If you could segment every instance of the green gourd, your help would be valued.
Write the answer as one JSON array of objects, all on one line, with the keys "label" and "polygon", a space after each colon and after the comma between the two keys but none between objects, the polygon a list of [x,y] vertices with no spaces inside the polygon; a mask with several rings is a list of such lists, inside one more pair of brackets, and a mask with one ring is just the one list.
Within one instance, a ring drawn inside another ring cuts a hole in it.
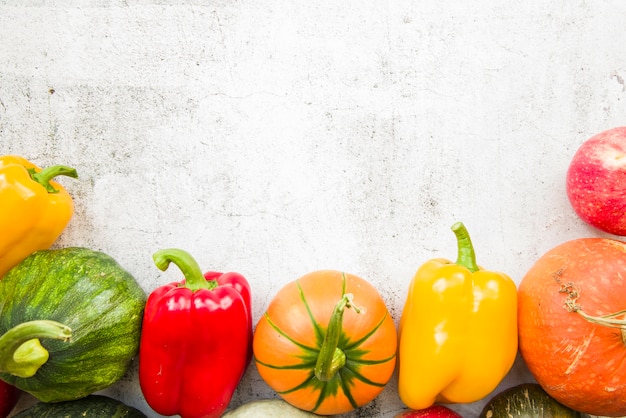
[{"label": "green gourd", "polygon": [[50,404],[48,403],[37,403],[29,408],[13,416],[13,418],[115,418],[146,418],[145,414],[138,410],[110,397],[99,395],[90,395],[86,397],[78,400]]},{"label": "green gourd", "polygon": [[588,415],[573,410],[561,404],[551,397],[543,390],[539,384],[533,383],[524,383],[505,390],[494,396],[484,407],[478,418],[509,418],[513,417],[518,418],[588,418]]},{"label": "green gourd", "polygon": [[142,318],[147,296],[135,279],[112,258],[104,253],[85,248],[71,247],[62,249],[36,251],[7,273],[0,282],[0,378],[44,402],[58,402],[78,399],[109,386],[120,379],[127,371],[138,351]]}]

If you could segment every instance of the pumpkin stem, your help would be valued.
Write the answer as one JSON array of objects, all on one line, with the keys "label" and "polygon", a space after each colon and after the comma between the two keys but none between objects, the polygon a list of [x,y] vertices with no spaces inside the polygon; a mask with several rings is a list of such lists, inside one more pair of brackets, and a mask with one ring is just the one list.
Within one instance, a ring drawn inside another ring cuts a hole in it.
[{"label": "pumpkin stem", "polygon": [[36,320],[22,323],[10,329],[0,337],[0,371],[24,378],[32,377],[39,369],[44,364],[48,361],[49,355],[48,351],[41,345],[39,338],[50,338],[65,341],[69,341],[71,337],[71,332],[70,328],[58,322],[47,320]]},{"label": "pumpkin stem", "polygon": [[315,370],[315,375],[319,381],[329,382],[341,368],[345,365],[346,359],[346,355],[338,346],[342,332],[343,318],[345,308],[352,309],[357,313],[365,312],[364,308],[358,307],[352,303],[353,294],[344,294],[341,300],[337,303],[331,316],[321,349],[317,359]]},{"label": "pumpkin stem", "polygon": [[451,228],[455,235],[457,240],[458,252],[457,259],[455,264],[462,266],[466,268],[473,273],[479,270],[476,260],[475,252],[473,246],[469,233],[462,222],[456,222]]},{"label": "pumpkin stem", "polygon": [[161,271],[166,271],[172,261],[182,272],[186,281],[180,283],[178,287],[185,287],[194,292],[201,289],[205,289],[212,290],[218,286],[217,280],[208,280],[204,277],[200,268],[197,262],[190,254],[183,250],[174,248],[158,250],[153,256],[154,263]]},{"label": "pumpkin stem", "polygon": [[622,341],[626,346],[626,310],[622,310],[617,312],[599,316],[593,316],[585,313],[578,301],[580,294],[579,288],[573,282],[563,283],[559,282],[561,286],[558,293],[566,293],[567,297],[563,307],[569,312],[573,312],[578,314],[588,321],[592,323],[607,327],[620,328]]}]

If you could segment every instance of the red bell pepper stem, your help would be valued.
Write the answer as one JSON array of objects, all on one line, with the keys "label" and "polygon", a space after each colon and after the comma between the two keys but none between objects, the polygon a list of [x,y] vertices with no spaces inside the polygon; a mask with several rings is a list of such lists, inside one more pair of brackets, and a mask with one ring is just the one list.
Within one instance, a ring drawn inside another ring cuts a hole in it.
[{"label": "red bell pepper stem", "polygon": [[479,268],[476,262],[475,252],[468,231],[462,222],[456,222],[451,228],[457,238],[458,250],[458,254],[456,264],[462,266],[466,267],[469,271],[473,273],[479,270]]},{"label": "red bell pepper stem", "polygon": [[214,290],[218,285],[217,280],[206,280],[196,260],[190,254],[183,250],[174,248],[170,248],[157,251],[153,256],[154,263],[160,270],[165,271],[169,266],[171,262],[177,265],[185,277],[185,281],[180,283],[179,287],[184,287],[189,289],[193,292],[203,289]]},{"label": "red bell pepper stem", "polygon": [[31,178],[36,182],[40,184],[50,193],[58,193],[58,190],[54,189],[50,182],[53,178],[60,175],[67,176],[74,178],[78,178],[77,172],[74,168],[61,165],[56,165],[54,166],[48,167],[38,172],[33,169],[28,170]]}]

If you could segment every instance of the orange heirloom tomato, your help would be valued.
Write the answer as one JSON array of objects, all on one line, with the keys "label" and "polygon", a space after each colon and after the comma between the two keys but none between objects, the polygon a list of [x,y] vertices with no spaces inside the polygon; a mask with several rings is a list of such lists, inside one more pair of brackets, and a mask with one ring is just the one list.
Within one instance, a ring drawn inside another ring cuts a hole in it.
[{"label": "orange heirloom tomato", "polygon": [[377,290],[368,282],[354,275],[332,270],[325,270],[310,273],[288,284],[277,293],[256,327],[253,342],[253,352],[259,373],[266,383],[286,401],[296,407],[322,415],[330,415],[346,413],[370,402],[382,391],[392,375],[396,364],[397,334],[394,322]]}]

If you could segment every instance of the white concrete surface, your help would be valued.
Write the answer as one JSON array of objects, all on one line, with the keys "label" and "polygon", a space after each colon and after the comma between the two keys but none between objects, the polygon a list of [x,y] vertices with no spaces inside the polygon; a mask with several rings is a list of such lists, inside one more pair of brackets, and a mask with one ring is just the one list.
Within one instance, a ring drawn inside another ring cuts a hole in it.
[{"label": "white concrete surface", "polygon": [[[147,292],[179,276],[175,269],[162,274],[152,263],[151,254],[162,247],[181,247],[194,254],[203,268],[244,273],[252,283],[255,322],[280,286],[314,269],[333,268],[355,273],[375,283],[398,321],[411,276],[420,264],[432,257],[456,257],[455,240],[448,227],[462,219],[473,236],[480,265],[507,273],[518,282],[535,260],[551,247],[571,238],[601,235],[576,218],[566,198],[563,181],[569,160],[583,140],[605,129],[626,124],[626,2],[621,0],[512,2],[493,0],[364,2],[149,0],[4,0],[0,4],[0,152],[24,155],[43,166],[62,163],[78,168],[80,180],[61,179],[76,200],[76,214],[57,246],[81,245],[107,252],[133,273]],[[394,380],[374,403],[348,416],[391,417],[402,408]],[[233,407],[254,399],[275,396],[251,366],[233,399]],[[127,378],[105,391],[155,417],[141,396],[134,368]],[[520,362],[499,388],[532,379]],[[485,402],[453,406],[466,417],[475,416]]]}]

